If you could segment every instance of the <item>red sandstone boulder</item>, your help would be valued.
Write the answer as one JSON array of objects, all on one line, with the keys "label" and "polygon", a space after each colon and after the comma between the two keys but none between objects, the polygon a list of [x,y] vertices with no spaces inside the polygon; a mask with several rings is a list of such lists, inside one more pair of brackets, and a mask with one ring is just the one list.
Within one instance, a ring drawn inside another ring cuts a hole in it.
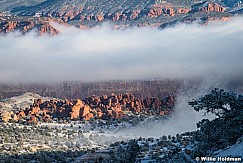
[{"label": "red sandstone boulder", "polygon": [[92,118],[94,118],[94,115],[91,113],[86,114],[83,118],[83,119],[87,121],[91,119]]},{"label": "red sandstone boulder", "polygon": [[79,118],[80,114],[80,109],[84,107],[85,105],[85,104],[82,100],[78,99],[77,99],[75,105],[71,108],[70,117],[72,120],[77,119]]},{"label": "red sandstone boulder", "polygon": [[7,111],[5,111],[1,113],[0,116],[1,120],[6,123],[7,122],[11,119],[11,117],[12,113]]},{"label": "red sandstone boulder", "polygon": [[132,20],[138,17],[140,13],[140,10],[135,10],[134,12],[133,10],[130,16],[131,21]]},{"label": "red sandstone boulder", "polygon": [[113,22],[114,21],[118,21],[119,20],[121,15],[122,15],[122,12],[119,12],[115,13],[112,17]]},{"label": "red sandstone boulder", "polygon": [[79,114],[80,118],[82,118],[89,113],[90,113],[91,108],[89,107],[91,106],[86,105],[80,109],[80,113]]},{"label": "red sandstone boulder", "polygon": [[38,106],[34,107],[32,107],[29,112],[29,114],[38,114],[39,110],[40,112],[40,107]]},{"label": "red sandstone boulder", "polygon": [[103,14],[99,14],[97,15],[96,16],[96,21],[103,21],[104,19],[104,15]]},{"label": "red sandstone boulder", "polygon": [[82,109],[78,106],[76,105],[71,108],[70,116],[71,120],[74,120],[79,118],[80,109]]},{"label": "red sandstone boulder", "polygon": [[25,111],[20,111],[20,113],[19,111],[17,115],[18,119],[22,118],[26,116],[24,112]]}]

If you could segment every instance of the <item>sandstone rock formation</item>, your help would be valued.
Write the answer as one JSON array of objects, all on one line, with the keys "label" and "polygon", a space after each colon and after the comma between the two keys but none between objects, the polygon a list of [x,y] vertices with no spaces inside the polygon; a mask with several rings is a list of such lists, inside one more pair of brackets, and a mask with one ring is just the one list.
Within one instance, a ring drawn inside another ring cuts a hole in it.
[{"label": "sandstone rock formation", "polygon": [[[14,31],[19,31],[23,33],[25,33],[36,28],[38,31],[39,35],[41,35],[41,36],[45,34],[56,35],[60,32],[54,28],[49,22],[42,23],[42,22],[24,21],[3,21],[5,22],[0,22],[0,32],[4,33],[8,33]],[[47,20],[50,21],[52,20]]]},{"label": "sandstone rock formation", "polygon": [[6,122],[8,122],[11,118],[11,114],[12,116],[13,112],[3,111],[5,112],[0,112],[1,117],[0,115],[1,121]]},{"label": "sandstone rock formation", "polygon": [[155,98],[150,98],[140,99],[136,98],[133,94],[129,93],[123,94],[114,94],[114,93],[109,96],[106,95],[98,96],[93,95],[82,100],[78,99],[70,100],[57,100],[43,101],[39,99],[34,100],[33,104],[28,108],[18,110],[14,112],[4,112],[0,114],[2,121],[7,122],[11,119],[15,121],[25,118],[29,122],[36,122],[40,120],[47,122],[52,118],[69,118],[72,120],[85,120],[87,121],[91,119],[120,119],[127,116],[127,113],[140,114],[152,115],[163,116],[171,113],[175,102],[174,96],[169,96],[163,99]]},{"label": "sandstone rock formation", "polygon": [[[107,3],[108,2],[98,0],[81,2],[76,0],[72,1],[60,0],[62,1],[47,1],[35,6],[28,7],[18,12],[9,15],[5,13],[0,13],[0,32],[7,33],[13,31],[20,31],[24,33],[36,28],[41,36],[47,33],[54,36],[60,32],[51,26],[50,21],[56,21],[60,23],[64,23],[78,27],[82,29],[87,29],[96,26],[103,22],[114,22],[114,29],[132,26],[140,26],[138,27],[149,26],[158,27],[165,23],[168,24],[173,22],[175,17],[180,23],[186,17],[190,19],[194,19],[207,18],[207,13],[213,13],[213,18],[229,16],[233,16],[228,8],[221,4],[226,2],[218,4],[214,1],[193,2],[185,1],[176,2],[170,1],[149,1],[144,0],[138,1],[123,1]],[[221,15],[222,11],[228,13],[228,15]],[[238,10],[236,7],[235,14]],[[77,4],[75,6],[71,3]]]},{"label": "sandstone rock formation", "polygon": [[45,34],[56,35],[60,32],[59,31],[53,27],[48,23],[44,23],[46,24],[41,25],[38,30],[40,35],[41,35],[41,36]]},{"label": "sandstone rock formation", "polygon": [[223,12],[227,9],[226,8],[216,3],[212,3],[212,2],[205,1],[205,2],[192,6],[192,10],[189,12],[210,12],[214,11],[219,12]]}]

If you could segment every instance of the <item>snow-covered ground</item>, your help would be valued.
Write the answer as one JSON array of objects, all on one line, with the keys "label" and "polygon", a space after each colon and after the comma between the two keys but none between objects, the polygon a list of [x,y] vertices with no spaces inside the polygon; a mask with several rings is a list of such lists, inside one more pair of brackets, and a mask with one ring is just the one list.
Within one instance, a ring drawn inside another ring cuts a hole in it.
[{"label": "snow-covered ground", "polygon": [[[138,139],[137,144],[142,150],[141,154],[137,158],[143,163],[152,162],[156,162],[156,159],[167,157],[171,151],[177,153],[177,159],[183,159],[188,162],[196,162],[186,151],[186,149],[193,150],[190,146],[190,135],[185,135],[180,138],[180,140],[175,137],[173,138],[173,133],[169,141],[163,139],[154,135],[169,136],[165,131],[176,126],[174,125],[179,123],[183,125],[187,122],[185,122],[186,116],[179,118],[183,121],[173,122],[171,120],[178,120],[178,117],[174,117],[172,116],[167,119],[159,120],[152,119],[150,123],[149,118],[145,118],[145,120],[140,122],[135,126],[129,121],[121,121],[113,120],[109,121],[105,120],[81,121],[74,121],[61,123],[54,120],[53,123],[39,123],[35,128],[32,126],[26,126],[19,124],[14,124],[8,123],[11,125],[16,125],[19,129],[27,128],[29,133],[32,134],[28,139],[23,139],[22,145],[19,141],[15,142],[4,143],[0,146],[3,151],[8,153],[8,148],[19,148],[19,153],[26,153],[35,152],[39,150],[44,150],[51,151],[55,149],[66,150],[79,150],[106,149],[108,150],[114,147],[108,147],[112,144],[118,143],[120,147],[126,148],[127,143],[121,143],[121,141],[127,142],[131,139]],[[37,99],[49,100],[54,98],[42,97],[33,93],[26,93],[22,95],[5,99],[0,102],[1,110],[5,109],[22,108],[28,107]],[[237,142],[237,143],[225,149],[216,151],[211,157],[214,158],[223,158],[227,157],[234,158],[241,158],[241,162],[243,162],[243,136]],[[101,151],[96,152],[97,157],[103,156],[106,157],[110,156],[107,152]],[[77,160],[83,159],[87,159],[94,154],[87,153],[81,157],[77,158]],[[36,130],[41,133],[47,130],[47,134],[43,137],[35,133]],[[185,114],[192,115],[187,113],[191,110],[187,110]],[[178,148],[181,152],[177,152]],[[221,162],[217,160],[213,162]]]},{"label": "snow-covered ground", "polygon": [[45,101],[46,100],[54,99],[56,98],[47,97],[43,97],[37,94],[30,92],[26,92],[28,93],[25,93],[19,96],[16,96],[9,98],[4,99],[0,101],[0,107],[1,105],[0,109],[3,110],[9,110],[7,111],[12,110],[18,108],[24,108],[28,107],[33,104],[34,100],[37,99],[41,99]]},{"label": "snow-covered ground", "polygon": [[226,157],[233,158],[240,158],[241,161],[236,161],[239,162],[243,162],[243,137],[242,137],[238,139],[237,143],[233,145],[222,150],[219,150],[214,153],[214,156],[211,157],[216,158],[217,161],[216,162],[218,163],[223,161],[218,161],[218,159],[219,157],[224,158],[224,157],[228,158]]},{"label": "snow-covered ground", "polygon": [[243,160],[243,142],[240,143],[236,144],[235,144],[223,150],[217,151],[220,152],[216,155],[214,156],[217,157],[224,157],[228,156],[235,157],[242,157],[242,162]]}]

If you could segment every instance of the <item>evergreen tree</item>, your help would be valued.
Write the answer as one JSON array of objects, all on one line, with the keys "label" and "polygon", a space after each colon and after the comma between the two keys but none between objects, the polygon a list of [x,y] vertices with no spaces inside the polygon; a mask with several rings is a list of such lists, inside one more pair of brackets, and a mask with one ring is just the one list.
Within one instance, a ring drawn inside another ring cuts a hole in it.
[{"label": "evergreen tree", "polygon": [[243,96],[232,92],[227,92],[222,89],[216,89],[212,90],[211,93],[189,103],[196,111],[205,111],[205,114],[210,113],[214,113],[217,117],[212,121],[205,119],[197,123],[197,126],[199,129],[194,136],[194,137],[198,144],[194,152],[194,156],[201,156],[210,155],[213,151],[224,148],[235,143],[236,143],[237,139],[241,137],[243,132]]}]

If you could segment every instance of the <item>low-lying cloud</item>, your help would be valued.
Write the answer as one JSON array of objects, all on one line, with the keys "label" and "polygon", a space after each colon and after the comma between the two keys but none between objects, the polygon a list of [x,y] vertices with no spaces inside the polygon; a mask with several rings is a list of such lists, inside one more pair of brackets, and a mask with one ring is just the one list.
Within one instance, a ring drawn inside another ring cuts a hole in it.
[{"label": "low-lying cloud", "polygon": [[161,30],[152,28],[134,28],[119,30],[113,30],[107,25],[89,30],[81,30],[73,28],[56,26],[62,31],[59,35],[54,37],[47,36],[39,37],[33,32],[27,34],[23,36],[18,33],[12,33],[5,36],[0,36],[0,82],[23,82],[75,80],[87,81],[121,79],[125,80],[130,79],[171,78],[193,78],[210,75],[214,75],[223,76],[227,75],[232,76],[241,76],[243,68],[243,48],[242,44],[243,40],[243,18],[236,18],[227,22],[215,22],[205,26],[194,24],[189,25],[181,24],[174,27]]},{"label": "low-lying cloud", "polygon": [[212,114],[205,114],[205,112],[196,112],[192,107],[188,105],[188,102],[203,96],[210,92],[211,88],[218,87],[224,87],[224,83],[219,83],[217,82],[219,79],[208,78],[208,79],[203,80],[201,84],[198,84],[193,86],[189,83],[184,83],[185,87],[180,90],[177,96],[174,112],[172,114],[168,119],[164,120],[160,120],[148,122],[144,123],[143,121],[136,126],[128,129],[121,130],[116,134],[129,137],[160,137],[163,135],[174,135],[174,136],[178,133],[184,133],[188,131],[197,131],[197,123],[203,119],[208,119],[213,120],[216,116]]}]

